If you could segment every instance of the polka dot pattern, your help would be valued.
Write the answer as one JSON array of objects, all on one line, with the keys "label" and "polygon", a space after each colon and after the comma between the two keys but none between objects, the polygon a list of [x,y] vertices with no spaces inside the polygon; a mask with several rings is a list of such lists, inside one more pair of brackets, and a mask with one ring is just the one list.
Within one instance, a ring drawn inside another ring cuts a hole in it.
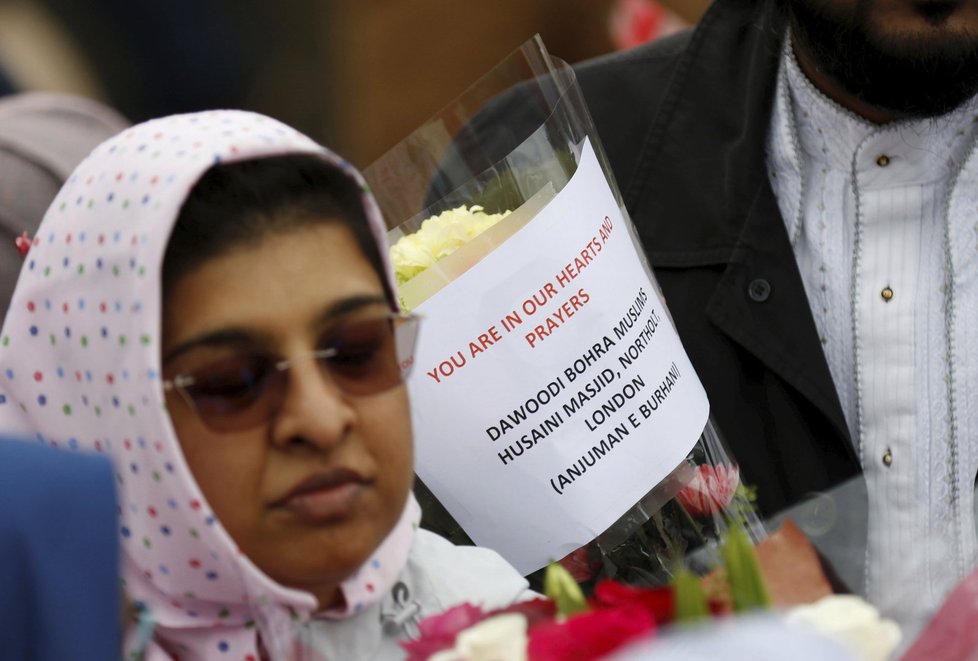
[{"label": "polka dot pattern", "polygon": [[[76,169],[51,205],[32,244],[0,337],[0,428],[52,446],[109,454],[115,462],[120,502],[118,531],[124,559],[123,582],[131,600],[142,604],[144,617],[167,628],[167,646],[192,650],[194,658],[257,658],[256,631],[271,642],[293,630],[292,613],[305,620],[316,605],[312,595],[276,584],[239,552],[219,522],[214,519],[182,456],[166,412],[159,372],[160,284],[158,275],[169,232],[188,191],[211,164],[295,152],[317,153],[342,167],[362,184],[358,174],[314,142],[274,120],[247,112],[217,111],[163,118],[132,127],[96,148]],[[369,564],[343,586],[351,612],[379,599],[403,565],[410,542],[394,535],[398,542],[381,546],[376,566]],[[364,202],[378,241],[384,246],[384,228],[373,199],[365,193]],[[407,511],[396,531],[408,528],[414,515]]]}]

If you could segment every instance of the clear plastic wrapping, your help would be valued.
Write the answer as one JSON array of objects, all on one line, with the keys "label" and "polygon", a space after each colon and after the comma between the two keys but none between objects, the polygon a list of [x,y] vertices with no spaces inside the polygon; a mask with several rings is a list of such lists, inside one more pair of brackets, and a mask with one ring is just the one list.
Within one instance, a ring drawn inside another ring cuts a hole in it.
[{"label": "clear plastic wrapping", "polygon": [[[416,429],[418,494],[426,514],[422,524],[455,541],[493,546],[528,575],[550,560],[560,560],[583,585],[605,576],[642,584],[665,583],[682,563],[703,572],[715,565],[715,541],[734,520],[744,525],[755,540],[764,535],[736,466],[708,415],[707,399],[679,343],[665,304],[624,207],[571,67],[548,54],[539,38],[532,39],[364,172],[387,220],[401,304],[423,315],[422,345],[410,384]],[[531,284],[523,308],[500,301],[518,301],[519,283]],[[573,252],[560,247],[582,236]],[[469,322],[486,333],[467,332]],[[432,344],[425,359],[424,339]],[[526,537],[539,541],[520,546]]]}]

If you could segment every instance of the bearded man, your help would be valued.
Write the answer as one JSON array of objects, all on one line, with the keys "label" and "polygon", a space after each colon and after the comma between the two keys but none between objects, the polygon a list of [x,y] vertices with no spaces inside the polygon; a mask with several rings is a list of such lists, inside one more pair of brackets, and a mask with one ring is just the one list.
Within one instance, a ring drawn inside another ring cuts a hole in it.
[{"label": "bearded man", "polygon": [[744,482],[757,486],[760,508],[769,514],[860,474],[865,482],[868,527],[864,585],[852,586],[904,626],[905,638],[912,638],[950,589],[976,562],[974,491],[978,457],[978,2],[973,0],[717,0],[694,31],[578,66],[578,75],[622,193],[688,351],[710,397],[712,413],[741,466]]}]

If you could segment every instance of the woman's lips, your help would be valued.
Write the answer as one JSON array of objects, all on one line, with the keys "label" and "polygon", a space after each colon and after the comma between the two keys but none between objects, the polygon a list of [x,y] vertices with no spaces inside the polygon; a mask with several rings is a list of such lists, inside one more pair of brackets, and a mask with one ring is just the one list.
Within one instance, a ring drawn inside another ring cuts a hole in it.
[{"label": "woman's lips", "polygon": [[312,524],[321,524],[345,518],[352,514],[359,498],[366,486],[366,481],[353,471],[346,469],[335,469],[330,471],[315,474],[301,481],[284,497],[273,504],[274,507],[292,512],[304,522]]}]

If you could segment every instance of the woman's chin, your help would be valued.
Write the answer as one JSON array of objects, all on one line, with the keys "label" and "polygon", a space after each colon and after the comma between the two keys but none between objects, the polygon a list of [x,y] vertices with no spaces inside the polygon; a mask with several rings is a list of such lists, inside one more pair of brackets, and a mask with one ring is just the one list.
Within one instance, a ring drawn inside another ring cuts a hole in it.
[{"label": "woman's chin", "polygon": [[321,587],[337,586],[351,576],[367,562],[391,529],[368,531],[336,530],[347,526],[322,526],[328,530],[306,529],[302,535],[291,535],[273,548],[266,547],[261,554],[249,554],[253,561],[267,574],[282,585],[312,592],[318,595]]}]

